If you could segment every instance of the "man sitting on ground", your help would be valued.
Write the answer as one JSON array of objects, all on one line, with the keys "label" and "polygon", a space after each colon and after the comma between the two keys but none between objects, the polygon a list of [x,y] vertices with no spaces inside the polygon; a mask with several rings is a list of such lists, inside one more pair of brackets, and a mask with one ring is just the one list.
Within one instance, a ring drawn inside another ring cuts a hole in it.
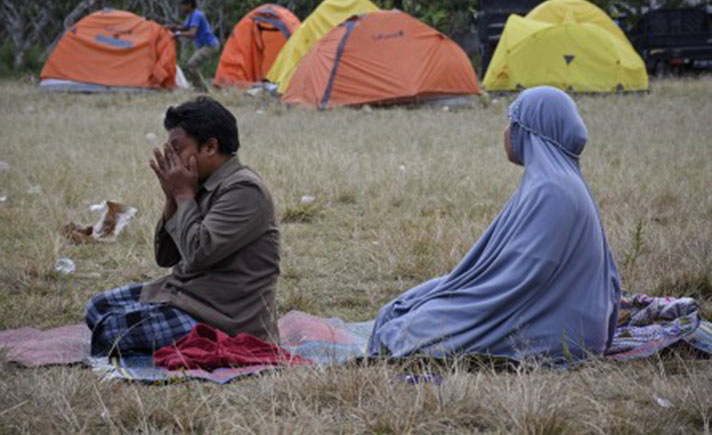
[{"label": "man sitting on ground", "polygon": [[129,285],[96,295],[87,306],[86,321],[92,332],[92,354],[100,355],[114,352],[152,352],[188,334],[198,322],[204,322],[231,335],[244,332],[269,342],[278,342],[278,333],[275,320],[275,295],[279,266],[279,239],[271,196],[258,175],[239,161],[236,153],[239,147],[237,124],[233,115],[217,101],[206,96],[166,110],[164,125],[170,137],[162,150],[154,149],[154,158],[150,162],[165,195],[165,205],[155,233],[155,258],[160,267],[174,267],[170,275],[145,284]]}]

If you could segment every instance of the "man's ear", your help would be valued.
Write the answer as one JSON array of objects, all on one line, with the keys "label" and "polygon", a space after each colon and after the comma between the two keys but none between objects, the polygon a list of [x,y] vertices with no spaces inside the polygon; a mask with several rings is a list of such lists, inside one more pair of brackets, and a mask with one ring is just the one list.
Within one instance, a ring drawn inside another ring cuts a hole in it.
[{"label": "man's ear", "polygon": [[211,137],[204,143],[203,148],[208,156],[213,156],[218,154],[220,150],[219,145],[219,143],[217,139],[213,137]]}]

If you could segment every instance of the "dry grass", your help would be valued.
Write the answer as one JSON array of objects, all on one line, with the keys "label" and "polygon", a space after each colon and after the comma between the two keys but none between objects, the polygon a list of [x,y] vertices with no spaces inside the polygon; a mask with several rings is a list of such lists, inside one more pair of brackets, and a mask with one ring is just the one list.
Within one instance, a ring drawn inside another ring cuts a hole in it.
[{"label": "dry grass", "polygon": [[[295,309],[356,321],[372,318],[380,305],[422,280],[447,272],[467,251],[517,186],[521,169],[505,162],[500,137],[510,96],[480,101],[473,110],[416,109],[304,111],[266,105],[233,92],[216,95],[239,117],[243,160],[266,178],[283,218],[283,274],[279,287],[279,312]],[[402,368],[382,365],[293,370],[224,386],[195,383],[164,387],[99,382],[95,375],[78,367],[23,370],[5,364],[0,369],[0,432],[298,432],[341,432],[672,433],[709,432],[712,415],[712,370],[709,363],[674,354],[663,359],[621,364],[597,362],[564,374],[540,369],[503,373],[487,367],[467,371],[457,362],[435,369],[446,374],[443,385],[412,385],[394,380]],[[0,329],[32,325],[46,327],[81,321],[84,304],[94,292],[166,273],[152,263],[152,230],[161,208],[160,190],[146,164],[152,144],[145,136],[152,131],[162,138],[161,118],[166,107],[188,98],[189,94],[127,95],[51,95],[23,85],[0,82],[0,159],[12,167],[0,174],[0,224]],[[627,289],[699,297],[708,316],[712,313],[712,122],[712,78],[703,79],[655,82],[650,95],[577,96],[591,139],[581,164],[599,202],[607,231]],[[66,222],[92,223],[95,218],[86,207],[107,198],[135,205],[140,211],[116,244],[72,246],[58,232]],[[77,273],[67,276],[52,272],[57,257],[70,256],[77,264]],[[308,206],[299,201],[306,194],[317,198]],[[669,408],[659,405],[656,396],[669,401]]]}]

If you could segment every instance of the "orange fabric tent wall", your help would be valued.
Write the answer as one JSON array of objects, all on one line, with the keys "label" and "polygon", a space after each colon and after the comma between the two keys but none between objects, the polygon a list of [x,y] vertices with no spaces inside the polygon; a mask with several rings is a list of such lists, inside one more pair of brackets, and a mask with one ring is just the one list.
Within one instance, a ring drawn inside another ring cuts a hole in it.
[{"label": "orange fabric tent wall", "polygon": [[152,88],[175,88],[176,60],[175,44],[171,32],[159,24],[125,11],[103,10],[91,14],[81,20],[64,34],[46,62],[41,73],[41,79],[60,79],[108,86]]},{"label": "orange fabric tent wall", "polygon": [[269,4],[257,7],[239,21],[234,28],[222,52],[214,81],[216,86],[244,86],[263,81],[279,52],[289,37],[300,25],[299,19],[287,9],[277,5]]},{"label": "orange fabric tent wall", "polygon": [[332,30],[313,47],[300,63],[282,99],[285,103],[320,108],[371,103],[379,104],[414,101],[438,97],[474,94],[480,93],[480,88],[474,71],[469,59],[460,47],[446,36],[403,12],[394,11],[378,11],[353,17]]}]

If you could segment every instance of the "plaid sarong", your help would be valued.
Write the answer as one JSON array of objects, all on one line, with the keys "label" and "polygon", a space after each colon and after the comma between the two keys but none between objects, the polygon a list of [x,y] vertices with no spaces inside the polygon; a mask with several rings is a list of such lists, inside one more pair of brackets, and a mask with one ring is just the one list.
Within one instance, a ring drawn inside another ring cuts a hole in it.
[{"label": "plaid sarong", "polygon": [[152,353],[163,346],[171,344],[189,333],[198,322],[195,318],[179,309],[166,304],[142,303],[139,300],[143,284],[132,284],[98,294],[91,299],[86,310],[86,322],[92,332],[91,347],[91,354],[95,356],[116,353]]}]

